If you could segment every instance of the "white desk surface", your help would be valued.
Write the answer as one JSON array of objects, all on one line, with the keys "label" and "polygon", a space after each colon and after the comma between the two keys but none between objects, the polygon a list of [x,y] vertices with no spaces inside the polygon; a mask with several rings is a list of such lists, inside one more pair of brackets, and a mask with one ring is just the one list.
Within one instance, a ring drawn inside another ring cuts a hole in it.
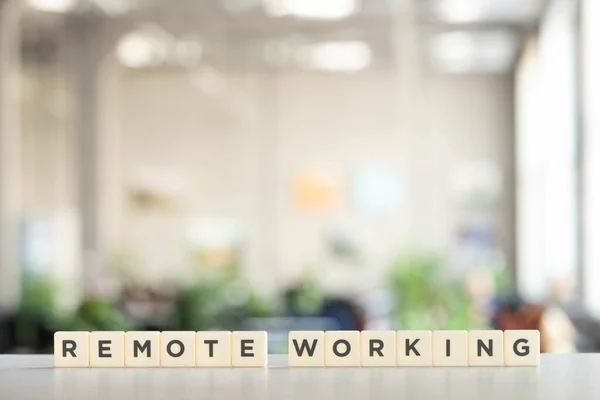
[{"label": "white desk surface", "polygon": [[112,400],[137,398],[146,400],[159,399],[164,400],[187,399],[201,400],[212,399],[256,399],[291,400],[342,399],[346,400],[413,399],[504,400],[527,399],[549,399],[600,400],[600,355],[577,354],[573,355],[543,355],[540,367],[485,367],[445,368],[437,367],[413,368],[287,368],[287,356],[269,356],[269,368],[183,369],[58,369],[53,367],[53,357],[46,355],[30,356],[0,355],[0,399],[28,400],[33,399],[70,399],[77,400],[108,399]]}]

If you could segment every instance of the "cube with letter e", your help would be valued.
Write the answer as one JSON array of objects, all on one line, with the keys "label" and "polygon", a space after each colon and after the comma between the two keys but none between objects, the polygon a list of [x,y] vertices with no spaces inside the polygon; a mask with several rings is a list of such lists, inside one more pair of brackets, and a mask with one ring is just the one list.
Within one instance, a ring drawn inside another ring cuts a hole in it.
[{"label": "cube with letter e", "polygon": [[267,367],[267,332],[263,331],[237,331],[232,333],[231,343],[232,357],[232,365],[235,367]]}]

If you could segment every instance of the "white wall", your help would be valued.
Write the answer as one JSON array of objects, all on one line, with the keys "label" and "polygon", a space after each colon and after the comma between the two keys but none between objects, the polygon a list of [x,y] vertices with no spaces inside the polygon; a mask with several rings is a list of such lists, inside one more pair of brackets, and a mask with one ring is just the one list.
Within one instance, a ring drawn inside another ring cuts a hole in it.
[{"label": "white wall", "polygon": [[[188,75],[175,71],[147,72],[124,72],[120,84],[120,143],[115,149],[115,160],[121,167],[122,184],[126,184],[139,166],[162,166],[180,172],[190,184],[190,195],[184,195],[177,208],[159,212],[139,212],[132,209],[121,187],[107,188],[119,201],[112,202],[115,214],[119,212],[121,228],[111,239],[112,245],[123,244],[133,252],[144,267],[141,273],[158,279],[187,264],[184,236],[191,216],[218,216],[239,219],[247,230],[249,242],[245,266],[253,279],[260,281],[263,287],[282,284],[300,275],[306,266],[320,264],[337,287],[352,286],[386,267],[390,259],[401,250],[420,248],[450,252],[459,222],[464,217],[449,200],[448,185],[451,171],[463,162],[484,159],[498,163],[506,179],[504,197],[495,214],[504,248],[512,258],[512,93],[510,77],[488,77],[428,76],[423,83],[424,120],[419,123],[419,132],[402,132],[396,78],[393,71],[378,70],[349,76],[292,72],[278,74],[230,72],[210,81],[217,85],[193,84]],[[357,215],[347,200],[329,216],[302,215],[294,209],[291,194],[292,176],[299,167],[331,163],[347,177],[355,167],[367,163],[382,164],[397,168],[404,180],[403,206],[394,215],[379,217]],[[338,265],[327,256],[323,236],[334,226],[344,226],[365,246],[367,263],[354,271]],[[338,282],[338,276],[351,277],[352,282]]]}]

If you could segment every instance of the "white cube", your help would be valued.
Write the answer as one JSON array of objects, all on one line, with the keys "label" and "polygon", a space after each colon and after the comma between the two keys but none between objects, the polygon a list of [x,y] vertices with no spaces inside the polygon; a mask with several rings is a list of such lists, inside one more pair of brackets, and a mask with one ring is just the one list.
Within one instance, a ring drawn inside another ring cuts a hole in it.
[{"label": "white cube", "polygon": [[448,330],[446,331],[442,330],[433,332],[433,366],[468,366],[468,338],[467,331],[455,330]]},{"label": "white cube", "polygon": [[474,330],[468,332],[469,348],[469,365],[474,366],[500,366],[504,365],[504,333],[500,330]]},{"label": "white cube", "polygon": [[291,331],[288,335],[288,365],[295,367],[323,367],[325,364],[325,335],[323,331]]},{"label": "white cube", "polygon": [[411,331],[401,330],[396,332],[397,350],[397,366],[433,366],[432,336],[432,332],[427,330],[419,331]]},{"label": "white cube", "polygon": [[505,364],[507,366],[536,366],[540,365],[540,333],[536,330],[508,330],[504,332],[504,342]]},{"label": "white cube", "polygon": [[94,331],[90,333],[90,367],[125,367],[124,332],[120,331]]},{"label": "white cube", "polygon": [[161,350],[160,354],[162,367],[195,367],[195,332],[191,331],[165,331],[161,333],[160,346]]},{"label": "white cube", "polygon": [[227,331],[204,331],[196,333],[196,366],[201,367],[229,367],[232,365],[231,350],[231,332]]},{"label": "white cube", "polygon": [[89,332],[67,331],[59,331],[54,334],[54,363],[55,367],[89,367]]},{"label": "white cube", "polygon": [[125,333],[125,367],[160,367],[160,332],[156,331],[130,331]]},{"label": "white cube", "polygon": [[361,365],[360,336],[360,331],[327,331],[325,334],[325,365],[328,367],[357,367]]},{"label": "white cube", "polygon": [[232,345],[232,365],[235,367],[266,367],[267,365],[268,344],[267,343],[267,331],[237,331],[232,333],[232,337],[231,341]]},{"label": "white cube", "polygon": [[367,367],[387,367],[396,366],[396,331],[362,331],[360,335],[361,337],[361,365]]}]

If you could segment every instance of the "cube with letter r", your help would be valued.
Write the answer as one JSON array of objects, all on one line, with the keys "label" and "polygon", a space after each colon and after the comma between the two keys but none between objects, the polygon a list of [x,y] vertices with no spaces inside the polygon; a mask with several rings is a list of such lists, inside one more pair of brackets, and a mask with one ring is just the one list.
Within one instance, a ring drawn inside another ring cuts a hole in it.
[{"label": "cube with letter r", "polygon": [[65,331],[59,331],[54,334],[54,361],[56,367],[89,367],[89,340],[90,334],[89,332]]}]

